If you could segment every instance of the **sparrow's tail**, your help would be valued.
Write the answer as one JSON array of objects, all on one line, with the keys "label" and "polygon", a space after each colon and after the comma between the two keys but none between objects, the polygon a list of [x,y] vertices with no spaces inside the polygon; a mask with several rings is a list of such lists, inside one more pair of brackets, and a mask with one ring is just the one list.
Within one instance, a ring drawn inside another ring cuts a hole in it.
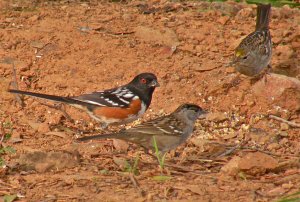
[{"label": "sparrow's tail", "polygon": [[265,4],[258,4],[257,9],[257,13],[256,26],[256,30],[268,29],[269,27],[269,23],[271,8],[271,4],[263,5]]},{"label": "sparrow's tail", "polygon": [[72,98],[59,96],[51,95],[44,94],[31,92],[18,90],[10,89],[7,91],[11,93],[27,95],[40,98],[51,100],[59,102],[66,103],[73,105],[88,105],[88,103],[83,102],[79,100],[74,99]]},{"label": "sparrow's tail", "polygon": [[106,134],[104,135],[99,135],[87,136],[80,138],[75,139],[78,141],[86,141],[96,139],[101,139],[114,138],[119,139],[117,134]]}]

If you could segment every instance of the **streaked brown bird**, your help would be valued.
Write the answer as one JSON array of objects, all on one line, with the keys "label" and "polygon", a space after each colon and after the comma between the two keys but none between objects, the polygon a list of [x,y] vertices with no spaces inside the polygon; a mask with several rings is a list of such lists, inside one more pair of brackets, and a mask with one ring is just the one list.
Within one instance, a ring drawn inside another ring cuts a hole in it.
[{"label": "streaked brown bird", "polygon": [[269,3],[268,5],[258,4],[257,9],[257,13],[256,26],[255,31],[250,34],[245,38],[241,42],[235,50],[235,54],[233,60],[230,64],[234,66],[236,71],[237,71],[244,75],[252,77],[258,75],[264,69],[269,66],[272,54],[272,46],[271,37],[269,29],[269,22],[271,9],[271,5]]},{"label": "streaked brown bird", "polygon": [[197,105],[193,104],[183,104],[177,108],[174,112],[169,115],[157,118],[141,124],[131,128],[122,130],[118,133],[106,135],[99,135],[89,136],[76,139],[80,141],[85,141],[95,139],[105,139],[110,138],[115,139],[119,139],[134,143],[140,145],[146,149],[150,149],[154,150],[154,137],[158,149],[162,154],[170,150],[174,149],[178,146],[186,141],[191,135],[193,131],[194,125],[196,121],[200,116],[204,116],[207,112]]}]

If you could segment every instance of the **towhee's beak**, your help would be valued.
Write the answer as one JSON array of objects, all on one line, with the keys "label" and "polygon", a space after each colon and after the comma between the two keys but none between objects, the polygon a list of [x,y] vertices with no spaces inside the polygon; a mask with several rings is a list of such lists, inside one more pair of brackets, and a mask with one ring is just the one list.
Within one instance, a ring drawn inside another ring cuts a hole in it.
[{"label": "towhee's beak", "polygon": [[159,87],[160,85],[157,80],[155,80],[151,81],[148,85],[150,87]]}]

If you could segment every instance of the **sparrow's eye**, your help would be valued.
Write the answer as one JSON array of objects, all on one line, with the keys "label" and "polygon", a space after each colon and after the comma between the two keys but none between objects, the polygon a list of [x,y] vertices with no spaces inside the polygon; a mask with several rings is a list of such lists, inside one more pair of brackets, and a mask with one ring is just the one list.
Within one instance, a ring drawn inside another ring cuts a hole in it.
[{"label": "sparrow's eye", "polygon": [[248,55],[245,56],[241,58],[244,60],[248,58]]},{"label": "sparrow's eye", "polygon": [[145,78],[143,78],[139,81],[143,84],[146,84],[147,82]]}]

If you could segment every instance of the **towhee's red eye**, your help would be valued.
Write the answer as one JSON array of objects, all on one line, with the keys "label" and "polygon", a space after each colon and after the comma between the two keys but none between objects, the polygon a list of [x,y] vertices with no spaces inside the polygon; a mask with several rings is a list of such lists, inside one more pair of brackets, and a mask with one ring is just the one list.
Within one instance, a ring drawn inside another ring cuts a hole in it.
[{"label": "towhee's red eye", "polygon": [[146,84],[147,80],[146,82],[146,79],[143,78],[139,81],[143,84]]}]

